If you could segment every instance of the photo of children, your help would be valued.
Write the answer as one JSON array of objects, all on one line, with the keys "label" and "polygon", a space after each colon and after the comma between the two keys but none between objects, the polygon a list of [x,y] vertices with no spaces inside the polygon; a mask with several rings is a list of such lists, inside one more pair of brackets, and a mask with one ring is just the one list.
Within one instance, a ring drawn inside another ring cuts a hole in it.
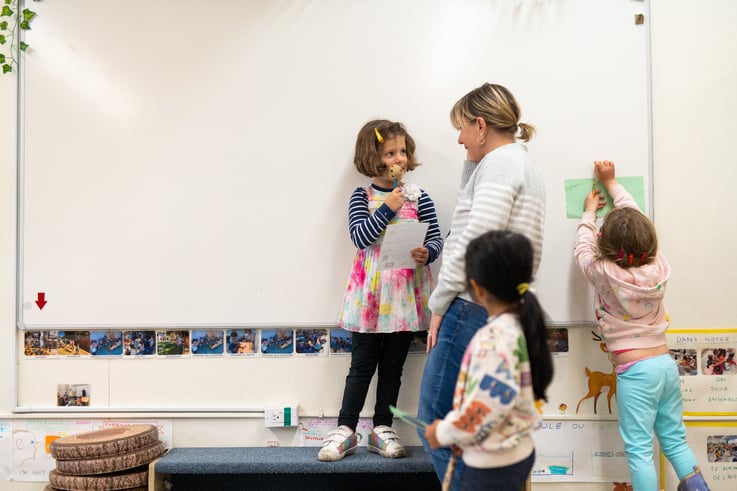
[{"label": "photo of children", "polygon": [[57,387],[57,406],[90,406],[90,386],[86,384],[59,384]]},{"label": "photo of children", "polygon": [[713,435],[707,437],[707,457],[709,462],[737,462],[737,435]]},{"label": "photo of children", "polygon": [[703,349],[701,353],[702,373],[706,375],[732,375],[737,373],[737,365],[734,359],[735,352],[734,348],[714,348]]},{"label": "photo of children", "polygon": [[144,356],[155,355],[156,351],[156,340],[154,331],[125,331],[123,338],[124,339],[123,350],[125,356]]},{"label": "photo of children", "polygon": [[697,365],[697,349],[670,349],[670,354],[676,363],[680,376],[694,376],[698,374]]},{"label": "photo of children", "polygon": [[337,355],[343,355],[350,354],[352,350],[352,346],[351,333],[340,328],[330,329],[330,354]]},{"label": "photo of children", "polygon": [[189,345],[190,339],[189,331],[156,331],[157,345],[157,354],[161,356],[183,355],[187,355],[190,353],[190,349]]},{"label": "photo of children", "polygon": [[58,338],[57,355],[64,356],[88,356],[90,348],[90,335],[89,331],[57,331]]},{"label": "photo of children", "polygon": [[569,347],[568,328],[551,328],[547,330],[547,341],[550,352],[554,356],[557,354],[568,353]]},{"label": "photo of children", "polygon": [[233,355],[255,354],[256,335],[256,331],[252,329],[227,330],[226,349],[226,353]]},{"label": "photo of children", "polygon": [[294,340],[294,333],[292,329],[266,329],[261,331],[261,352],[266,355],[277,355],[292,354],[293,352]]},{"label": "photo of children", "polygon": [[[26,331],[24,338],[24,352],[26,356],[46,356],[51,355],[51,347],[49,344],[46,331]],[[56,351],[56,345],[54,343],[53,350],[54,348],[54,355]]]},{"label": "photo of children", "polygon": [[92,331],[90,334],[90,353],[94,356],[117,356],[122,355],[123,350],[122,341],[122,331]]},{"label": "photo of children", "polygon": [[327,344],[328,336],[327,329],[308,329],[304,330],[298,329],[296,332],[296,353],[301,354],[315,354],[326,353],[325,347]]},{"label": "photo of children", "polygon": [[206,330],[192,330],[191,349],[191,353],[194,355],[222,355],[224,351],[224,346],[223,339],[224,335],[222,329],[210,329]]}]

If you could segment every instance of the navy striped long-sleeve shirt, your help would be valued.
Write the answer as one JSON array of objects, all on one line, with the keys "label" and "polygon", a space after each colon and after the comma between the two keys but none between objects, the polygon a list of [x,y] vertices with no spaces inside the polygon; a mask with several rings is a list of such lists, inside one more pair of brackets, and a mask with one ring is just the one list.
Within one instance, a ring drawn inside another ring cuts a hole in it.
[{"label": "navy striped long-sleeve shirt", "polygon": [[[384,202],[373,214],[369,213],[367,189],[359,187],[355,189],[350,198],[348,211],[349,217],[349,231],[352,242],[359,249],[364,249],[374,243],[385,229],[396,213]],[[422,189],[418,204],[418,218],[420,222],[427,222],[429,225],[423,245],[429,250],[429,258],[427,264],[432,263],[441,253],[443,244],[434,203],[430,196]],[[378,191],[388,192],[392,191],[371,184]]]}]

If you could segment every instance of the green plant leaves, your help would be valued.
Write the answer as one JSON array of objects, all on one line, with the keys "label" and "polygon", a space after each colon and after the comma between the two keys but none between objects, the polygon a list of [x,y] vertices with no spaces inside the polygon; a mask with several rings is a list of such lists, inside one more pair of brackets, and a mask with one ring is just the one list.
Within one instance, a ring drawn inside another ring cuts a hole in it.
[{"label": "green plant leaves", "polygon": [[30,9],[25,8],[20,12],[20,0],[2,0],[3,5],[0,9],[0,19],[9,16],[10,20],[0,20],[0,45],[5,52],[0,54],[0,62],[3,74],[13,72],[13,66],[18,64],[17,52],[26,52],[29,47],[27,43],[20,39],[20,31],[31,30],[31,23],[38,13]]}]

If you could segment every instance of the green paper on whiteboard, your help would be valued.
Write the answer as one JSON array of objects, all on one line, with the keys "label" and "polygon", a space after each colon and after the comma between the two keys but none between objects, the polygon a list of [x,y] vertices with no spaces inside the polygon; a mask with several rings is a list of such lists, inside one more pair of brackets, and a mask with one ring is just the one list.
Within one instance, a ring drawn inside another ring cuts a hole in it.
[{"label": "green paper on whiteboard", "polygon": [[[602,191],[607,201],[605,207],[598,211],[597,216],[602,217],[613,208],[613,200],[601,183],[591,178],[586,178],[582,179],[565,179],[566,214],[567,218],[581,218],[583,213],[584,205],[584,201],[586,194],[592,192],[592,183]],[[626,190],[630,193],[642,212],[646,213],[644,185],[644,178],[641,176],[616,177],[617,182],[623,185]]]}]

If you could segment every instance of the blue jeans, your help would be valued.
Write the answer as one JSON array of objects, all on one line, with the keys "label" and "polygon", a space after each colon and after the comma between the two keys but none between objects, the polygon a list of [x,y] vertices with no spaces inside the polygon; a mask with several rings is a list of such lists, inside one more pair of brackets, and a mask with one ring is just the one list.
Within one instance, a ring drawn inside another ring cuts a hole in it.
[{"label": "blue jeans", "polygon": [[535,458],[534,450],[527,459],[512,465],[503,467],[495,468],[482,469],[465,466],[461,475],[458,485],[458,491],[476,491],[480,490],[499,491],[518,491],[522,489],[532,469]]},{"label": "blue jeans", "polygon": [[654,449],[653,436],[657,436],[662,452],[672,465],[680,480],[693,471],[694,466],[699,464],[686,439],[686,430],[682,418],[682,400],[678,370],[674,360],[667,354],[638,362],[617,376],[617,394],[620,433],[623,439],[634,491],[649,491],[657,489],[657,477],[653,457]]},{"label": "blue jeans", "polygon": [[[456,297],[445,315],[438,333],[436,346],[432,349],[426,361],[420,388],[418,415],[420,419],[429,423],[437,419],[443,419],[452,408],[453,397],[462,359],[466,349],[477,330],[487,323],[488,314],[484,307]],[[426,451],[430,456],[437,476],[442,483],[451,453],[448,447],[431,450],[424,437],[424,431],[419,429],[418,434]],[[453,482],[457,483],[464,466],[459,457],[454,476]]]}]

